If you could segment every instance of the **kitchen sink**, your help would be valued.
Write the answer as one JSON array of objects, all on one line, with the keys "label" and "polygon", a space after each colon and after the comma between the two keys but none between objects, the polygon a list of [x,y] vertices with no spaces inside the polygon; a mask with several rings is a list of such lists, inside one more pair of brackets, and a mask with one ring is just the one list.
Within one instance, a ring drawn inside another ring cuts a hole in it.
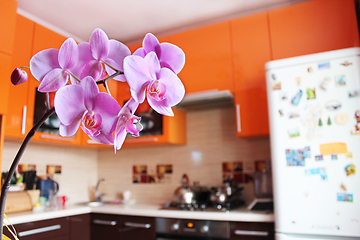
[{"label": "kitchen sink", "polygon": [[78,205],[88,206],[93,207],[107,205],[114,204],[111,202],[105,202],[107,201],[103,202],[104,201],[100,202],[95,201],[93,202],[88,202],[78,203]]}]

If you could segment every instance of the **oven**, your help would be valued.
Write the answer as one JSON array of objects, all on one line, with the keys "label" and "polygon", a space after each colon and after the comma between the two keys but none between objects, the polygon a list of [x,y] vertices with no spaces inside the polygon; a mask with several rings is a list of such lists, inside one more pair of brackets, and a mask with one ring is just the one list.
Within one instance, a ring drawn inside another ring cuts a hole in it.
[{"label": "oven", "polygon": [[179,219],[165,218],[156,218],[156,240],[179,240],[183,239],[192,240],[230,240],[230,226],[229,222],[222,221],[202,220]]}]

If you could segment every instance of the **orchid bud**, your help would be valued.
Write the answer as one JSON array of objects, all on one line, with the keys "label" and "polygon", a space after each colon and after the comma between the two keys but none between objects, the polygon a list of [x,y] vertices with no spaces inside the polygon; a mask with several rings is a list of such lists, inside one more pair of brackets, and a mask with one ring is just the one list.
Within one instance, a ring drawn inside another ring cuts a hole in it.
[{"label": "orchid bud", "polygon": [[18,85],[25,82],[27,80],[28,76],[26,72],[27,71],[25,71],[20,68],[17,68],[12,72],[11,77],[11,81],[13,85]]}]

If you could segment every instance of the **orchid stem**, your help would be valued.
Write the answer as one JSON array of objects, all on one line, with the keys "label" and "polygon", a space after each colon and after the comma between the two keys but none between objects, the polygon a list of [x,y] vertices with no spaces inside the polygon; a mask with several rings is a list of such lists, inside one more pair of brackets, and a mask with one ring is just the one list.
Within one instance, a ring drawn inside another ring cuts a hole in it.
[{"label": "orchid stem", "polygon": [[33,127],[28,133],[21,146],[18,152],[13,161],[7,176],[6,175],[5,181],[1,189],[0,204],[0,235],[2,239],[3,233],[3,223],[4,219],[5,205],[7,193],[10,187],[10,183],[11,179],[15,172],[22,156],[27,146],[37,130],[45,121],[49,117],[55,112],[55,108],[54,107],[52,108],[47,110],[43,116],[41,118]]}]

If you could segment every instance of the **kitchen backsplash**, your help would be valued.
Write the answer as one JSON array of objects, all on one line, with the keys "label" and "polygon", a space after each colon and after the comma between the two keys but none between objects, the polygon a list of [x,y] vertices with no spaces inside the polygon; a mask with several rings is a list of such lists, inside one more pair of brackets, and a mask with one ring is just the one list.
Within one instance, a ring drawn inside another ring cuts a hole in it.
[{"label": "kitchen backsplash", "polygon": [[[176,188],[180,186],[181,177],[185,173],[189,176],[190,182],[199,181],[201,186],[219,186],[222,182],[226,173],[238,179],[241,174],[241,181],[244,187],[244,201],[249,204],[253,198],[253,184],[250,180],[252,173],[265,160],[270,159],[270,146],[268,138],[253,140],[242,139],[235,136],[235,111],[233,107],[228,107],[187,111],[187,144],[183,146],[153,146],[124,148],[114,154],[112,149],[99,151],[99,167],[98,176],[107,179],[107,185],[101,185],[100,190],[106,194],[104,199],[110,200],[121,197],[121,193],[126,190],[131,191],[133,198],[138,202],[145,202],[164,203],[172,200],[172,195]],[[232,173],[223,169],[223,163],[231,165],[241,163],[241,169],[231,169]],[[159,166],[167,166],[168,170],[164,175],[165,179],[161,181],[157,178],[159,171]],[[144,171],[142,182],[133,179],[141,176],[141,167]],[[155,181],[149,180],[148,176],[153,176]]]},{"label": "kitchen backsplash", "polygon": [[[189,176],[190,182],[198,181],[203,186],[219,186],[226,177],[230,176],[234,178],[244,186],[244,201],[249,204],[253,198],[253,185],[251,179],[252,172],[265,160],[270,158],[270,146],[268,138],[252,140],[238,138],[235,134],[235,112],[233,106],[228,107],[187,111],[187,144],[183,146],[159,146],[125,147],[115,154],[112,148],[97,151],[90,149],[72,148],[33,144],[29,145],[21,161],[22,164],[35,164],[37,172],[46,175],[47,166],[61,166],[61,173],[54,174],[54,180],[58,181],[60,185],[59,195],[67,195],[71,202],[89,201],[91,190],[99,178],[106,178],[106,184],[100,184],[99,191],[105,194],[104,200],[113,200],[122,196],[122,192],[127,190],[131,191],[133,199],[138,202],[164,203],[172,200],[172,195],[176,188],[180,186],[181,176],[185,173]],[[20,145],[19,143],[4,142],[2,170],[6,172]]]}]

